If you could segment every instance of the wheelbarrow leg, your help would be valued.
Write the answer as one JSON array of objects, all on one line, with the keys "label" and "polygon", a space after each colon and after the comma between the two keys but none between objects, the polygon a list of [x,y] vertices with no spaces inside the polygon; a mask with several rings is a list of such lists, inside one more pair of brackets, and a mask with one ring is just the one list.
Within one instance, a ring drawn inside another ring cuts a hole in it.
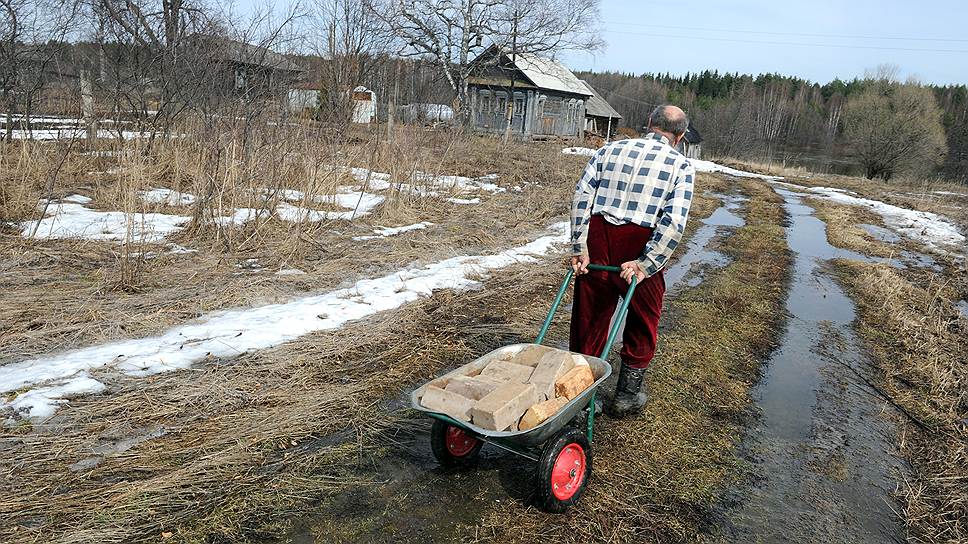
[{"label": "wheelbarrow leg", "polygon": [[590,397],[588,410],[589,414],[587,420],[587,438],[589,443],[593,442],[593,436],[595,413],[596,412],[595,408],[596,402],[597,390],[593,391]]}]

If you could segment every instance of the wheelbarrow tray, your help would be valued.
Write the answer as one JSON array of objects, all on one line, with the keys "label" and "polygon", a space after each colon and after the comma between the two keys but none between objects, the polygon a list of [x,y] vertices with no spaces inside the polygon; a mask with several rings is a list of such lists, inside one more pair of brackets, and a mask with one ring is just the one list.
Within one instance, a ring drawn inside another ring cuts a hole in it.
[{"label": "wheelbarrow tray", "polygon": [[500,443],[527,448],[538,448],[577,416],[584,409],[588,407],[590,399],[597,387],[609,377],[612,371],[611,366],[600,358],[591,356],[582,355],[588,362],[595,379],[594,383],[560,409],[551,417],[535,427],[524,431],[494,431],[479,427],[470,422],[459,421],[445,414],[433,411],[424,407],[419,403],[427,386],[442,384],[450,378],[479,372],[492,361],[508,352],[516,353],[527,347],[537,345],[545,349],[551,349],[537,344],[522,343],[502,347],[433,380],[411,392],[411,404],[414,409],[451,424],[482,438],[487,442]]}]

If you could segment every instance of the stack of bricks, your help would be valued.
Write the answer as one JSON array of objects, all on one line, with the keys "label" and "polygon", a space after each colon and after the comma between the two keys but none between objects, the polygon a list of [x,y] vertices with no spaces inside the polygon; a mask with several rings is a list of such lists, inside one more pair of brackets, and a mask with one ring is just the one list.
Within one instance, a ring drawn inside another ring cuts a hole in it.
[{"label": "stack of bricks", "polygon": [[540,346],[529,346],[516,353],[504,353],[490,361],[484,366],[476,365],[465,372],[457,371],[455,375],[431,382],[425,389],[420,401],[424,407],[450,416],[459,421],[470,422],[481,428],[498,431],[523,431],[538,426],[555,414],[594,383],[595,378],[586,359],[582,355]]}]

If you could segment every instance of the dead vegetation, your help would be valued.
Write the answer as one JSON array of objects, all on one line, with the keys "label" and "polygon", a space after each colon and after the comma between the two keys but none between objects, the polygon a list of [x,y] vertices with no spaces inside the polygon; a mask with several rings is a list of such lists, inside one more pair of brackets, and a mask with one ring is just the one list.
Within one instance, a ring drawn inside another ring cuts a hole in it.
[{"label": "dead vegetation", "polygon": [[[430,133],[417,129],[398,130],[391,141],[384,134],[362,133],[338,144],[292,129],[285,134],[249,135],[252,153],[232,152],[234,146],[201,137],[163,140],[146,150],[137,140],[107,156],[95,156],[82,149],[50,144],[26,143],[8,147],[0,159],[9,163],[0,191],[4,191],[2,215],[10,221],[38,218],[37,198],[78,193],[93,197],[91,207],[126,211],[134,218],[145,212],[179,213],[193,220],[170,240],[196,253],[170,253],[165,245],[130,239],[118,244],[82,240],[26,240],[16,231],[0,235],[0,251],[7,256],[0,268],[0,329],[0,363],[124,337],[146,336],[213,310],[278,302],[312,290],[332,288],[361,275],[386,273],[420,260],[442,259],[463,253],[480,254],[527,239],[564,215],[575,173],[583,160],[560,154],[560,146],[513,143],[506,146],[493,139]],[[358,183],[328,165],[364,166],[392,174],[393,180],[410,180],[414,172],[475,177],[495,173],[505,193],[481,193],[479,205],[461,206],[447,202],[443,197],[422,198],[400,191],[384,191],[386,201],[369,216],[353,221],[282,221],[269,214],[283,189],[304,191],[306,198],[295,205],[313,206],[309,195],[331,194],[338,186]],[[265,214],[241,228],[223,228],[206,221],[240,207],[257,206],[252,189],[269,187],[276,195],[263,203]],[[197,195],[196,203],[183,207],[146,204],[135,195],[156,186]],[[351,237],[371,234],[375,227],[411,224],[422,220],[435,223],[430,229],[357,243]],[[69,155],[52,189],[37,181],[50,179],[60,153]],[[307,274],[276,278],[272,273],[293,267]]]},{"label": "dead vegetation", "polygon": [[723,249],[736,260],[672,302],[666,318],[675,322],[675,334],[660,335],[659,353],[648,377],[651,399],[644,414],[627,420],[606,422],[596,433],[594,482],[582,500],[582,506],[552,519],[531,507],[522,511],[520,504],[502,502],[486,515],[480,528],[468,528],[467,533],[480,541],[531,542],[549,540],[572,542],[682,541],[695,539],[718,494],[741,474],[733,451],[739,439],[742,415],[749,406],[748,387],[756,378],[761,357],[769,350],[783,315],[782,304],[790,261],[781,224],[784,218],[780,199],[764,184],[747,181],[741,186],[752,196],[745,214],[748,223],[725,241]]},{"label": "dead vegetation", "polygon": [[865,339],[880,372],[885,393],[904,412],[899,447],[913,469],[912,479],[899,484],[909,542],[962,542],[968,539],[968,495],[968,370],[965,359],[968,348],[968,320],[960,317],[945,293],[950,291],[945,280],[928,273],[904,274],[884,266],[867,265],[854,261],[840,261],[842,277],[860,307],[858,330]]}]

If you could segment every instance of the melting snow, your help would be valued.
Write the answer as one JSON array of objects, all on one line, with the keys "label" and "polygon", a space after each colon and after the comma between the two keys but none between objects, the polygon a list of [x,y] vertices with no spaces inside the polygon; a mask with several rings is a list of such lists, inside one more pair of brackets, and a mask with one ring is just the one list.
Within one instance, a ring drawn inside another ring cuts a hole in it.
[{"label": "melting snow", "polygon": [[398,227],[382,227],[374,230],[372,235],[352,237],[354,241],[362,241],[386,237],[393,236],[408,232],[415,230],[421,230],[434,225],[432,222],[423,222],[415,224]]},{"label": "melting snow", "polygon": [[703,172],[722,173],[738,177],[757,178],[767,180],[780,180],[785,178],[778,176],[773,176],[754,173],[740,170],[718,164],[711,161],[696,159],[689,159],[689,161],[698,172]]},{"label": "melting snow", "polygon": [[[118,211],[102,211],[89,208],[83,205],[90,202],[90,198],[79,195],[72,195],[58,202],[51,202],[47,209],[47,216],[38,221],[29,221],[21,224],[22,235],[26,237],[32,236],[36,227],[36,238],[81,238],[95,240],[122,241],[126,239],[130,225],[132,239],[150,242],[159,242],[169,235],[180,230],[190,218],[181,216],[156,213],[137,213],[129,214]],[[44,200],[39,207],[43,208]]]},{"label": "melting snow", "polygon": [[470,199],[452,198],[447,198],[446,201],[459,205],[473,205],[480,204],[481,201],[480,198],[475,197]]},{"label": "melting snow", "polygon": [[966,239],[956,226],[943,216],[930,212],[914,210],[893,205],[880,201],[860,197],[849,191],[843,189],[830,187],[809,187],[787,183],[773,182],[799,191],[812,193],[816,196],[844,204],[867,207],[882,217],[886,226],[901,234],[942,252],[946,251],[945,246],[954,247],[964,252]]},{"label": "melting snow", "polygon": [[146,202],[156,204],[162,204],[170,206],[179,206],[190,205],[194,203],[196,199],[195,195],[175,191],[165,188],[154,188],[147,191],[142,191],[139,193],[142,199]]},{"label": "melting snow", "polygon": [[596,149],[587,148],[583,147],[570,147],[562,149],[562,153],[565,154],[571,155],[590,156],[588,157],[594,156],[597,151]]},{"label": "melting snow", "polygon": [[0,409],[11,409],[23,417],[39,420],[46,418],[68,397],[102,390],[103,386],[86,375],[89,370],[108,367],[139,377],[185,368],[208,358],[232,357],[254,350],[265,349],[313,332],[341,328],[345,323],[397,308],[442,289],[463,290],[478,286],[480,278],[488,272],[520,263],[531,262],[567,241],[568,223],[563,222],[551,226],[553,233],[539,238],[527,244],[490,255],[460,256],[425,265],[414,265],[382,277],[360,280],[352,287],[294,300],[290,302],[251,308],[214,312],[195,321],[169,330],[160,336],[120,341],[0,366],[0,394],[29,388],[10,401],[0,404]]}]

